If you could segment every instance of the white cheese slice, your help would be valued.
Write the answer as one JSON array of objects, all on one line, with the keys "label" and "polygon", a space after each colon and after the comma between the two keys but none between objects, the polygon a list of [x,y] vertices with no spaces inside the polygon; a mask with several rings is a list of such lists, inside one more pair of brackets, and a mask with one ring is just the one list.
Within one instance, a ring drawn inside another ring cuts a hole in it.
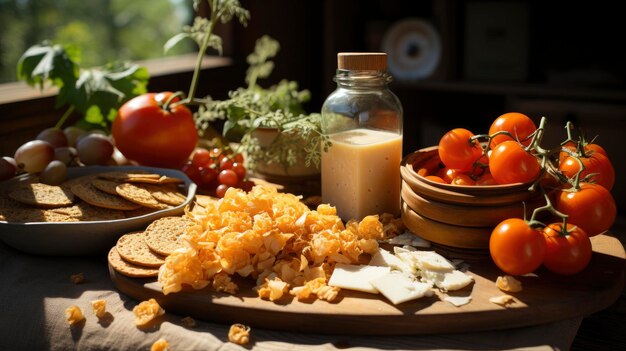
[{"label": "white cheese slice", "polygon": [[413,251],[405,248],[397,247],[398,246],[394,247],[394,252],[395,256],[401,260],[409,270],[405,273],[416,274],[417,274],[417,268],[415,264],[415,260],[411,253],[415,251]]},{"label": "white cheese slice", "polygon": [[432,283],[439,288],[444,291],[452,291],[461,289],[470,284],[474,280],[471,276],[460,271],[456,270],[449,272],[433,271],[425,270],[421,272],[424,279],[428,282]]},{"label": "white cheese slice", "polygon": [[465,296],[452,296],[448,295],[443,299],[446,301],[457,307],[467,304],[471,301],[471,295]]},{"label": "white cheese slice", "polygon": [[329,286],[333,286],[345,289],[354,290],[377,294],[378,290],[368,282],[391,271],[389,267],[361,265],[352,265],[337,263],[328,283]]},{"label": "white cheese slice", "polygon": [[413,269],[410,267],[399,258],[385,249],[379,247],[377,252],[373,255],[368,265],[375,266],[384,266],[389,267],[393,269],[399,270],[406,273],[412,273]]},{"label": "white cheese slice", "polygon": [[393,245],[409,245],[414,247],[429,248],[430,246],[430,242],[425,240],[409,231],[405,231],[404,233],[397,236],[391,238],[386,241]]},{"label": "white cheese slice", "polygon": [[412,253],[415,259],[415,264],[418,269],[422,270],[445,271],[451,271],[455,269],[454,265],[452,263],[442,256],[433,251],[416,251]]},{"label": "white cheese slice", "polygon": [[369,281],[375,288],[395,305],[411,300],[432,295],[432,284],[415,281],[412,276],[396,271],[392,271]]}]

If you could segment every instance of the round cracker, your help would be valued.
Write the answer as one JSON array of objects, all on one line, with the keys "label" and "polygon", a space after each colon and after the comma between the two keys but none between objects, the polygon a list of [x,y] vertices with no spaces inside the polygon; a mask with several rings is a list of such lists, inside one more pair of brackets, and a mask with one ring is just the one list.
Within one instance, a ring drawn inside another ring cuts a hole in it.
[{"label": "round cracker", "polygon": [[143,185],[157,201],[174,206],[177,206],[182,204],[186,201],[186,197],[182,194],[174,187],[167,186],[163,185],[149,185],[145,184],[147,185]]},{"label": "round cracker", "polygon": [[112,247],[108,255],[108,261],[111,267],[116,271],[126,276],[134,278],[141,278],[156,277],[159,270],[156,268],[146,267],[135,265],[124,260],[119,254],[116,247]]},{"label": "round cracker", "polygon": [[185,217],[179,217],[172,216],[168,217],[163,217],[151,223],[145,230],[145,242],[152,251],[162,255],[167,256],[177,249],[183,246],[181,239],[188,221]]},{"label": "round cracker", "polygon": [[117,185],[116,190],[119,195],[127,200],[141,205],[147,207],[157,209],[164,209],[170,207],[166,204],[162,203],[155,199],[145,187],[139,184],[124,183]]},{"label": "round cracker", "polygon": [[131,210],[139,208],[141,205],[127,200],[119,196],[112,195],[101,191],[95,188],[90,181],[75,182],[71,187],[71,191],[78,197],[89,204],[100,207],[118,210]]},{"label": "round cracker", "polygon": [[118,195],[116,191],[116,186],[120,184],[121,183],[109,180],[97,178],[93,178],[90,183],[96,188],[100,190],[109,194],[116,195]]},{"label": "round cracker", "polygon": [[53,222],[57,223],[64,222],[76,222],[80,220],[64,214],[56,213],[51,210],[46,210],[38,208],[26,207],[15,207],[13,208],[0,208],[0,221],[4,221],[12,223],[25,223],[48,222]]},{"label": "round cracker", "polygon": [[61,186],[56,186],[39,183],[32,183],[28,184],[21,184],[9,192],[8,195],[11,199],[22,203],[39,207],[52,208],[72,205],[74,201],[74,194]]},{"label": "round cracker", "polygon": [[85,202],[81,202],[73,206],[53,209],[49,210],[51,212],[63,214],[82,221],[104,221],[121,219],[125,219],[126,217],[123,211],[101,207],[95,206]]},{"label": "round cracker", "polygon": [[144,240],[145,236],[143,231],[137,231],[125,234],[119,238],[116,244],[116,247],[119,254],[124,260],[133,264],[149,267],[160,267],[164,262],[164,258],[150,250]]}]

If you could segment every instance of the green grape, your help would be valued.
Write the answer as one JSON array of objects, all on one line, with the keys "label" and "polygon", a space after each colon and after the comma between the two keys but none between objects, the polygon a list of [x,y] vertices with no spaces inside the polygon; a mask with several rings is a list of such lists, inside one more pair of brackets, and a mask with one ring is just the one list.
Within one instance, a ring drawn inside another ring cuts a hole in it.
[{"label": "green grape", "polygon": [[62,162],[58,160],[52,160],[41,173],[39,179],[40,182],[45,184],[52,185],[57,185],[62,183],[66,179],[67,171],[67,166]]},{"label": "green grape", "polygon": [[25,143],[16,150],[14,157],[15,160],[19,169],[31,174],[41,172],[54,158],[54,147],[48,142],[40,140],[35,140]]}]

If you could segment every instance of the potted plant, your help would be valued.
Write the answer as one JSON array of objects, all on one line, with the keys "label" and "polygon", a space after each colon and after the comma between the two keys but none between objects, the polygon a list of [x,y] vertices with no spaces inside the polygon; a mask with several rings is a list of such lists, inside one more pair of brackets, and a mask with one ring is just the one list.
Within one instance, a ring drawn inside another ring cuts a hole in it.
[{"label": "potted plant", "polygon": [[284,80],[266,89],[257,84],[257,80],[268,77],[274,68],[274,63],[270,60],[279,52],[279,43],[268,36],[264,36],[257,40],[254,51],[246,58],[249,65],[245,79],[247,86],[229,92],[229,98],[222,101],[207,98],[207,102],[200,107],[195,117],[199,131],[209,128],[213,122],[220,119],[224,120],[223,134],[226,139],[238,143],[239,151],[246,155],[247,167],[262,175],[272,177],[297,177],[318,176],[322,149],[330,146],[329,138],[321,132],[321,118],[319,113],[307,114],[302,105],[310,99],[309,90],[299,90],[297,82]]}]

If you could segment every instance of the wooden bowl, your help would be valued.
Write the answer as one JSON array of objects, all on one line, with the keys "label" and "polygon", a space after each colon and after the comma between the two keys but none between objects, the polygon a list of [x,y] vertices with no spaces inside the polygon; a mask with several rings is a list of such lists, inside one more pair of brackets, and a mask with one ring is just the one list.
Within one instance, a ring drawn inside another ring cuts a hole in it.
[{"label": "wooden bowl", "polygon": [[401,192],[402,204],[402,219],[406,226],[414,233],[438,246],[447,249],[441,251],[469,256],[480,253],[484,254],[488,249],[490,236],[494,227],[503,220],[512,217],[523,218],[525,209],[528,217],[536,207],[544,204],[539,194],[528,190],[530,184],[518,184],[487,186],[463,186],[433,182],[417,174],[415,170],[434,157],[439,157],[437,146],[419,150],[408,155],[402,161],[401,166],[402,188]]}]

